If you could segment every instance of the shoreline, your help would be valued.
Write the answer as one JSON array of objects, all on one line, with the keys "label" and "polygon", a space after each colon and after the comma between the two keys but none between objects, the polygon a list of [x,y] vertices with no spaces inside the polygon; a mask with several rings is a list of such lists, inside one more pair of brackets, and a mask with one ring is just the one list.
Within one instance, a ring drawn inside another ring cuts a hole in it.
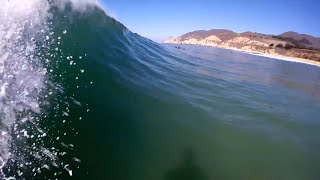
[{"label": "shoreline", "polygon": [[234,48],[221,47],[215,46],[207,46],[210,47],[214,47],[231,50],[243,53],[252,55],[257,56],[265,57],[279,60],[293,62],[305,64],[311,65],[315,66],[320,67],[320,62],[315,61],[307,59],[300,58],[296,57],[286,56],[278,54],[271,54],[259,52],[247,50],[245,50]]},{"label": "shoreline", "polygon": [[224,49],[231,50],[243,53],[252,55],[257,56],[265,57],[279,60],[292,62],[306,64],[315,66],[320,67],[320,62],[315,61],[307,59],[300,58],[296,57],[286,56],[278,54],[271,54],[254,51],[240,49],[229,47],[213,46],[209,46],[194,44],[190,44],[172,43],[165,43],[163,44],[168,44],[185,45],[193,45],[209,47],[219,48]]}]

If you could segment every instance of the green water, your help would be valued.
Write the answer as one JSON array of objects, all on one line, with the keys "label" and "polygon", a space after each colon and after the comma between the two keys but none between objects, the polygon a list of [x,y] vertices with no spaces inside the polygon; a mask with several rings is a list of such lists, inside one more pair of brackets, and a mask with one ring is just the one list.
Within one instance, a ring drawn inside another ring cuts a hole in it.
[{"label": "green water", "polygon": [[[316,179],[319,175],[319,158],[318,153],[319,147],[319,123],[317,117],[319,117],[319,94],[311,95],[298,88],[290,89],[280,82],[267,82],[256,80],[259,84],[241,81],[242,76],[260,76],[243,70],[237,77],[228,82],[206,79],[205,83],[198,77],[194,77],[192,73],[180,80],[186,82],[179,91],[160,92],[158,88],[143,89],[139,87],[123,86],[121,82],[105,83],[104,79],[98,80],[102,75],[97,73],[95,83],[91,90],[81,95],[85,97],[88,92],[88,102],[91,110],[87,117],[79,126],[82,131],[77,139],[81,158],[87,169],[88,177],[99,179],[226,179]],[[292,84],[304,87],[302,82],[297,81],[294,77],[294,69],[300,67],[313,70],[318,74],[319,70],[314,67],[239,54],[239,58],[249,58],[267,66],[271,64],[273,68],[266,70],[262,68],[266,75],[273,76],[278,67],[291,68],[293,72],[286,75]],[[225,71],[226,79],[231,78]],[[315,88],[319,88],[319,84],[314,84]],[[222,50],[218,53],[229,53]],[[278,72],[277,76],[285,75]],[[207,96],[200,96],[204,92]],[[213,68],[215,62],[211,62]],[[205,67],[210,71],[210,67]]]}]

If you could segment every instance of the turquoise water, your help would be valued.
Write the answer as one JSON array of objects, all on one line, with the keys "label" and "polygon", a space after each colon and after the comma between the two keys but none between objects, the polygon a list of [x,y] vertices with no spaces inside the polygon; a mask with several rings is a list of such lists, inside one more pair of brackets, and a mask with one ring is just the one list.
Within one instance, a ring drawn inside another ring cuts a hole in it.
[{"label": "turquoise water", "polygon": [[[131,32],[121,24],[108,16],[99,7],[91,7],[81,11],[73,10],[68,3],[63,11],[52,4],[50,10],[52,17],[45,21],[47,34],[39,35],[40,29],[23,32],[24,37],[35,36],[35,47],[33,56],[27,56],[23,52],[19,58],[25,57],[29,68],[22,73],[22,77],[11,68],[4,69],[17,79],[30,76],[41,77],[37,82],[43,86],[38,94],[34,92],[38,87],[23,86],[25,91],[30,92],[30,104],[22,109],[9,103],[8,99],[19,100],[19,96],[10,92],[2,100],[2,112],[11,108],[16,115],[11,125],[1,126],[11,137],[11,141],[4,141],[7,136],[4,132],[1,136],[3,143],[1,147],[1,163],[5,163],[1,174],[6,177],[33,179],[94,179],[131,180],[242,179],[318,179],[320,175],[320,120],[320,71],[319,67],[246,54],[218,48],[181,45],[159,44]],[[0,83],[5,82],[12,83],[6,87],[20,90],[22,85],[0,73]],[[34,98],[39,101],[39,108],[32,108]],[[47,69],[47,74],[37,73],[39,67]],[[9,119],[5,116],[0,116],[2,123]],[[11,154],[7,160],[5,155],[8,150]]]}]

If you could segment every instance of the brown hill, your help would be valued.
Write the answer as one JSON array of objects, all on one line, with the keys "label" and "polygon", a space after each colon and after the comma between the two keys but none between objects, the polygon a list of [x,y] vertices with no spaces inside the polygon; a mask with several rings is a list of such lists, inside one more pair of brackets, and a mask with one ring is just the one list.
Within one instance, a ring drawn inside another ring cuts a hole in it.
[{"label": "brown hill", "polygon": [[301,48],[305,48],[310,49],[320,50],[320,38],[319,38],[305,34],[300,34],[296,32],[290,31],[291,32],[286,32],[277,36],[277,38],[281,39],[282,40],[290,41],[291,42],[297,46]]},{"label": "brown hill", "polygon": [[226,41],[234,38],[239,36],[239,34],[230,30],[224,29],[213,29],[211,30],[207,30],[209,31],[204,30],[200,30],[187,33],[181,36],[180,35],[181,40],[185,40],[193,38],[199,40],[206,38],[210,36],[215,36],[219,37],[222,41]]}]

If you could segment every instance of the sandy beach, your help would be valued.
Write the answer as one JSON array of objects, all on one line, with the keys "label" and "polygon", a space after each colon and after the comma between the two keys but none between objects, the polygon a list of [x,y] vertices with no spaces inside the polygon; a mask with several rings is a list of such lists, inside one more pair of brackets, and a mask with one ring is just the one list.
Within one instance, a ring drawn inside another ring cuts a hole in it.
[{"label": "sandy beach", "polygon": [[[240,35],[228,30],[224,30],[222,34],[212,35],[207,37],[203,35],[202,37],[195,32],[188,33],[179,37],[175,38],[170,38],[162,42],[164,43],[179,44],[185,44],[201,46],[214,47],[232,50],[253,55],[260,56],[282,60],[313,65],[320,67],[320,52],[318,51],[301,48],[295,49],[295,51],[289,48],[283,48],[283,43],[289,44],[287,42],[281,41],[270,36],[262,37],[262,34],[259,39],[255,38],[252,38],[252,36],[256,36],[255,34],[246,36],[246,34]],[[225,37],[227,33],[230,37]],[[275,47],[274,43],[275,44],[280,47]],[[197,36],[199,38],[193,38]]]},{"label": "sandy beach", "polygon": [[[280,60],[294,62],[298,63],[302,63],[310,65],[312,65],[320,67],[320,62],[310,60],[306,59],[305,59],[294,57],[285,56],[277,54],[270,54],[258,52],[246,50],[244,50],[233,48],[226,48],[224,49],[228,49],[244,53],[253,55],[258,56],[266,57]],[[220,47],[218,48],[222,48],[224,47]]]},{"label": "sandy beach", "polygon": [[254,51],[240,49],[229,47],[213,46],[199,45],[202,46],[218,48],[226,49],[235,51],[252,55],[266,57],[275,59],[280,60],[293,62],[306,64],[320,67],[320,62],[315,61],[307,59],[300,58],[287,56],[282,55],[278,54],[271,54]]}]

